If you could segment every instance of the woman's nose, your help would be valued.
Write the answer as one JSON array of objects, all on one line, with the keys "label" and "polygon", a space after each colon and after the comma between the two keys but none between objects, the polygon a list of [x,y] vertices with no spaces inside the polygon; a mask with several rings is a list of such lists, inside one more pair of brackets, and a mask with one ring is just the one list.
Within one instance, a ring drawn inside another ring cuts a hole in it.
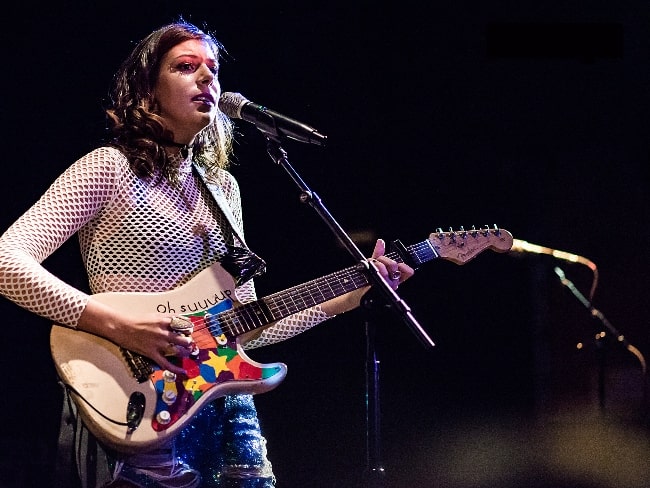
[{"label": "woman's nose", "polygon": [[214,82],[215,76],[213,72],[204,64],[203,64],[200,69],[199,80],[200,83],[204,85],[210,85]]}]

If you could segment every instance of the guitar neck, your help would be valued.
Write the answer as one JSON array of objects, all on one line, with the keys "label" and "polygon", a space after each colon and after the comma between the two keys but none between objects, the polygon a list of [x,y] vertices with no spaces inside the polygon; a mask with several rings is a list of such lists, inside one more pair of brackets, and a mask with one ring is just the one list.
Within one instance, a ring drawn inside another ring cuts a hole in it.
[{"label": "guitar neck", "polygon": [[[363,265],[359,264],[270,295],[260,299],[220,313],[216,316],[220,329],[230,335],[235,336],[248,332],[347,293],[369,285],[369,279],[364,269]],[[407,247],[403,250],[409,255],[409,262],[416,266],[439,257],[428,239],[417,244]],[[398,252],[392,252],[385,255],[398,262],[405,262]]]}]

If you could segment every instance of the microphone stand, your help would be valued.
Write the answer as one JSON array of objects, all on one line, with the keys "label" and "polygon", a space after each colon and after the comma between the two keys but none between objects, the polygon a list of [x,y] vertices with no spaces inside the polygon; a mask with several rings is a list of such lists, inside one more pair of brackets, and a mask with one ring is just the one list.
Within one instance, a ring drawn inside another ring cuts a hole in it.
[{"label": "microphone stand", "polygon": [[[300,192],[300,202],[311,206],[334,234],[338,240],[358,263],[359,268],[365,272],[373,289],[373,293],[367,293],[362,300],[362,309],[371,311],[377,307],[374,295],[378,292],[386,305],[402,319],[425,347],[434,347],[434,343],[414,317],[409,306],[402,300],[381,276],[377,269],[363,254],[326,208],[316,193],[311,190],[289,162],[286,151],[281,146],[282,139],[280,135],[263,132],[267,139],[267,151],[273,161],[284,169],[296,184]],[[366,339],[366,374],[367,466],[366,487],[371,488],[379,488],[383,485],[384,469],[381,465],[379,443],[379,391],[378,370],[379,362],[376,357],[374,328],[368,312],[365,323]]]},{"label": "microphone stand", "polygon": [[[569,289],[572,293],[590,313],[593,318],[600,320],[604,327],[615,340],[618,343],[637,357],[641,365],[643,374],[645,377],[646,369],[646,363],[644,358],[640,351],[629,343],[625,338],[609,321],[602,312],[595,308],[592,304],[577,288],[571,281],[567,279],[563,270],[555,266],[554,271],[559,278],[563,286]],[[596,346],[599,368],[598,382],[599,400],[599,404],[601,408],[605,408],[605,346],[603,342],[607,335],[606,331],[600,331],[596,336]]]}]

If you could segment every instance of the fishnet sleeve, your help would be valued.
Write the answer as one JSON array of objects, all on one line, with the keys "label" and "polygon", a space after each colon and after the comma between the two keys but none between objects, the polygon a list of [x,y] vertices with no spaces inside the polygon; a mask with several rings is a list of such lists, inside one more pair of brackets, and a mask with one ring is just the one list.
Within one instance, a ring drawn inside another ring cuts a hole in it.
[{"label": "fishnet sleeve", "polygon": [[108,160],[117,158],[119,153],[114,150],[103,148],[89,153],[77,161],[55,180],[38,201],[11,225],[0,238],[0,293],[20,306],[54,322],[71,327],[75,326],[88,300],[88,295],[57,278],[40,264],[74,234],[99,211],[112,194],[115,181],[114,165],[106,164]]},{"label": "fishnet sleeve", "polygon": [[252,349],[280,342],[306,331],[328,319],[333,317],[324,313],[319,305],[294,314],[279,321],[272,326],[264,330],[259,337],[246,343],[244,349]]}]

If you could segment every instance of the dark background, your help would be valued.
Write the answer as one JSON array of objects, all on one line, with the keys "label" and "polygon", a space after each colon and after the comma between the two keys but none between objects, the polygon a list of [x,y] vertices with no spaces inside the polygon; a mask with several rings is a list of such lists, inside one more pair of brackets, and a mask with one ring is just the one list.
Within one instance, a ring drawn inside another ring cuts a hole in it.
[{"label": "dark background", "polygon": [[[113,73],[135,42],[155,28],[180,16],[213,31],[229,51],[220,73],[223,91],[239,91],[251,100],[313,125],[330,138],[327,148],[285,143],[290,162],[366,255],[377,236],[413,245],[439,228],[497,225],[520,239],[583,256],[598,265],[598,280],[593,304],[639,353],[635,355],[614,341],[593,339],[602,328],[552,271],[557,265],[586,297],[595,277],[588,267],[540,255],[484,252],[463,267],[443,259],[426,264],[398,291],[437,346],[426,349],[409,327],[391,312],[372,322],[380,365],[380,456],[385,487],[644,487],[650,485],[647,383],[640,361],[650,349],[649,320],[648,138],[650,98],[648,3],[640,0],[520,2],[312,2],[308,3],[223,1],[183,4],[170,1],[91,4],[87,2],[24,3],[5,12],[2,32],[4,71],[2,79],[3,161],[1,229],[8,227],[70,163],[97,145],[105,134],[102,108]],[[290,374],[278,388],[256,398],[279,488],[366,486],[365,315],[357,309],[286,342],[249,353],[260,362],[287,362]],[[237,164],[231,169],[241,183],[248,244],[268,262],[268,273],[256,283],[261,297],[354,263],[313,210],[299,202],[297,188],[285,172],[267,156],[263,136],[242,123]],[[3,300],[0,307],[5,332],[2,359],[4,374],[1,478],[6,486],[47,486],[60,410],[60,396],[49,354],[48,323]],[[76,284],[84,280],[75,245],[72,241],[45,262],[49,268]]]}]

